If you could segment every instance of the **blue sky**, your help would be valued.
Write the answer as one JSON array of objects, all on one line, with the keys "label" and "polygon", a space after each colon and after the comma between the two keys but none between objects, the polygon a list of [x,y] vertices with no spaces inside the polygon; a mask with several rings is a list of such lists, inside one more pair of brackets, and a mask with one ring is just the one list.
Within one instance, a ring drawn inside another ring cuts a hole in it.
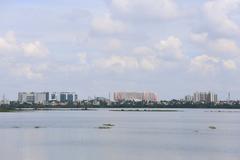
[{"label": "blue sky", "polygon": [[240,62],[240,46],[239,42],[240,32],[240,0],[202,0],[194,1],[184,0],[180,1],[172,0],[94,0],[87,1],[81,0],[24,1],[10,0],[0,2],[0,57],[0,94],[6,94],[7,97],[12,99],[16,97],[18,91],[75,91],[83,98],[98,96],[108,96],[108,92],[121,91],[152,91],[157,93],[160,99],[183,98],[185,94],[190,94],[195,91],[213,91],[219,94],[222,99],[227,98],[227,92],[231,92],[234,99],[240,98],[239,66]]}]

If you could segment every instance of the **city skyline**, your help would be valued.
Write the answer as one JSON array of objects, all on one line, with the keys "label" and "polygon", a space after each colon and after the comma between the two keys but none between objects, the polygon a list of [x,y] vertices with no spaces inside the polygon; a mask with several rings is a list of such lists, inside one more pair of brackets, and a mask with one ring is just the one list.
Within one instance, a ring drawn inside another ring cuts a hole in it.
[{"label": "city skyline", "polygon": [[[230,100],[228,99],[235,100],[240,100],[240,96],[232,95],[232,93],[230,92],[225,91],[223,94],[213,91],[209,90],[202,90],[196,91],[198,90],[193,90],[193,92],[188,92],[184,93],[178,97],[170,96],[166,97],[168,98],[163,98],[167,96],[164,96],[160,97],[160,95],[165,95],[163,94],[159,94],[159,93],[148,90],[122,90],[116,91],[116,90],[112,92],[106,92],[102,94],[96,94],[88,95],[78,94],[81,92],[77,91],[74,91],[78,96],[79,99],[87,99],[97,97],[102,97],[109,98],[109,94],[111,99],[114,99],[114,93],[117,92],[129,92],[148,93],[153,93],[159,98],[157,99],[165,100],[180,99],[186,99],[186,96],[193,96],[193,94],[197,92],[202,93],[200,92],[206,93],[210,92],[215,93],[217,94],[219,99],[222,100]],[[23,91],[17,92],[10,95],[3,93],[4,94],[0,95],[0,100],[2,100],[4,96],[4,98],[10,100],[14,100],[18,99],[18,93],[24,92],[27,93],[38,92],[42,93],[47,92],[51,93],[56,92],[60,93],[61,92],[73,92],[70,90],[64,90],[66,91],[60,90],[39,90],[41,91],[33,90],[25,90]]]},{"label": "city skyline", "polygon": [[[180,100],[196,102],[201,101],[211,102],[224,101],[239,101],[240,99],[233,99],[230,92],[228,92],[227,97],[223,99],[224,98],[220,98],[218,93],[211,91],[196,91],[185,95],[180,98],[172,97],[168,99],[164,99],[160,97],[156,93],[149,91],[119,91],[109,92],[107,96],[96,95],[92,96],[86,96],[86,98],[78,97],[80,96],[76,93],[78,92],[70,91],[22,91],[16,93],[16,98],[12,99],[8,98],[4,93],[0,99],[2,101],[17,101],[21,102],[24,96],[25,100],[27,96],[31,97],[31,101],[36,104],[36,101],[57,101],[61,102],[62,96],[63,93],[67,99],[66,100],[69,98],[68,95],[72,95],[73,101],[85,100],[89,100],[97,98],[101,98],[108,99],[112,101],[132,100],[137,101],[156,101],[154,102],[168,100],[166,101],[173,100]],[[38,99],[36,99],[32,97],[36,97]]]},{"label": "city skyline", "polygon": [[[77,93],[75,92],[66,92],[68,91],[60,92],[41,92],[37,91],[39,92],[18,92],[17,96],[17,100],[13,100],[7,99],[4,94],[0,102],[5,102],[9,103],[11,101],[19,102],[21,104],[25,103],[38,104],[42,104],[46,105],[50,102],[69,103],[88,100],[86,101],[97,99],[101,99],[118,102],[127,101],[134,101],[138,102],[142,101],[151,102],[155,102],[164,101],[164,99],[159,98],[155,93],[151,92],[131,92],[125,91],[109,93],[109,97],[93,96],[95,97],[88,97],[88,99],[81,99],[79,98]],[[225,101],[218,99],[218,94],[210,91],[206,92],[197,92],[199,91],[192,93],[192,95],[187,95],[183,98],[179,99],[173,98],[170,100],[178,100],[188,102],[206,102],[210,103],[211,102],[216,103],[220,101]],[[229,95],[227,102],[231,100],[230,96],[230,92]]]},{"label": "city skyline", "polygon": [[109,92],[120,91],[151,91],[157,94],[161,99],[182,98],[186,95],[198,91],[206,91],[210,90],[218,93],[220,99],[227,99],[230,91],[232,99],[239,99],[240,95],[240,60],[240,23],[239,18],[240,0],[203,0],[195,1],[185,0],[181,1],[171,0],[131,0],[96,0],[86,1],[82,0],[34,1],[26,0],[20,1],[10,0],[1,2],[0,43],[0,95],[5,94],[8,99],[16,99],[16,93],[20,91],[68,91],[75,90],[80,98],[99,96],[108,97]]}]

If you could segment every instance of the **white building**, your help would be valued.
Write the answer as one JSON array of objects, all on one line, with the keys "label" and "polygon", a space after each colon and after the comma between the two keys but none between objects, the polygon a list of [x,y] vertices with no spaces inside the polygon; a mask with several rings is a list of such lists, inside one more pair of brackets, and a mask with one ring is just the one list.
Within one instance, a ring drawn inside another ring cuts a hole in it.
[{"label": "white building", "polygon": [[49,100],[49,92],[34,92],[34,103],[37,104],[47,104]]},{"label": "white building", "polygon": [[217,94],[210,92],[195,92],[193,95],[193,101],[196,102],[208,102],[208,103],[212,102],[216,103],[218,101],[218,97]]},{"label": "white building", "polygon": [[4,95],[1,101],[0,100],[0,105],[9,105],[10,103],[10,101],[4,98],[6,97]]},{"label": "white building", "polygon": [[49,99],[50,103],[51,101],[55,101],[60,102],[60,93],[58,92],[50,92],[49,95]]},{"label": "white building", "polygon": [[0,103],[0,105],[9,105],[10,103],[10,101],[8,100],[4,100],[6,101],[1,100]]},{"label": "white building", "polygon": [[193,96],[189,95],[187,95],[186,97],[185,95],[185,100],[186,102],[190,102],[193,101]]},{"label": "white building", "polygon": [[21,103],[26,103],[33,104],[34,102],[34,92],[19,92],[18,95],[18,102]]},{"label": "white building", "polygon": [[55,102],[60,102],[64,103],[69,102],[76,102],[78,97],[77,98],[77,94],[74,92],[19,92],[18,95],[18,102],[21,103],[38,104],[44,104],[44,105],[54,101]]}]

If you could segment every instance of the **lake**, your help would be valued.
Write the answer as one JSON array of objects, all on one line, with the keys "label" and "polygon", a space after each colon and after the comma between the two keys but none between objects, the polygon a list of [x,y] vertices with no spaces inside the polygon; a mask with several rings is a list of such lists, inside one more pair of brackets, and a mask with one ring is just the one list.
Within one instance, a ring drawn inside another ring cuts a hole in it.
[{"label": "lake", "polygon": [[[180,112],[125,112],[109,111],[109,109],[98,109],[91,111],[33,111],[5,113],[0,113],[0,154],[1,160],[127,160],[125,159],[134,160],[207,160],[240,160],[240,110],[234,110],[188,109],[176,109]],[[98,129],[105,123],[110,123],[116,125],[109,129]],[[213,125],[216,129],[208,128]]]}]

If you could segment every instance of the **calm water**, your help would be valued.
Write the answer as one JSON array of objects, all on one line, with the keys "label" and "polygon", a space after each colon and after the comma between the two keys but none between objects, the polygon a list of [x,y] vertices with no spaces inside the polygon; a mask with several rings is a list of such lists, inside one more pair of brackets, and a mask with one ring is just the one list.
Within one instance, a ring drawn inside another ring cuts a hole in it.
[{"label": "calm water", "polygon": [[[113,112],[106,109],[100,109],[96,111],[46,111],[30,112],[8,113],[0,113],[0,160],[123,160],[127,159],[134,160],[189,160],[240,160],[240,110],[234,110],[238,112],[211,112],[205,109],[197,110],[186,109],[181,112]],[[97,129],[104,123],[112,123],[116,125],[111,129]],[[217,126],[216,130],[209,129],[208,126]],[[38,125],[42,128],[33,128]]]}]

